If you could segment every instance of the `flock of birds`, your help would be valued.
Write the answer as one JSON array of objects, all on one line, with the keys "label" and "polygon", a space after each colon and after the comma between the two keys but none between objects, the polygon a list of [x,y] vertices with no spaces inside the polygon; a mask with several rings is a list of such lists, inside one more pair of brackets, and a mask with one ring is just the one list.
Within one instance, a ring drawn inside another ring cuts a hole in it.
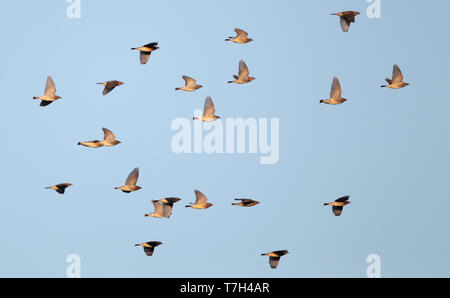
[{"label": "flock of birds", "polygon": [[[180,198],[170,197],[159,200],[153,200],[154,212],[149,214],[145,214],[146,217],[163,218],[170,218],[174,204],[180,201]],[[95,140],[83,142],[78,142],[78,145],[93,148],[99,148],[105,146],[115,146],[121,143],[109,129],[103,128],[104,136],[104,140]],[[50,75],[47,80],[43,96],[32,98],[41,100],[40,106],[47,106],[62,97],[56,95],[56,88],[53,80]],[[330,94],[330,98],[321,100],[320,103],[335,105],[344,103],[347,99],[343,98],[339,80],[336,76],[333,80]],[[139,168],[135,168],[128,176],[124,185],[115,188],[125,193],[129,193],[137,191],[141,189],[137,184],[139,176]],[[193,120],[199,120],[205,122],[213,122],[221,117],[215,115],[215,109],[212,99],[208,96],[205,101],[204,106],[203,116],[199,117],[193,117]],[[229,83],[244,84],[249,83],[256,78],[249,76],[250,72],[245,62],[242,59],[239,63],[238,74],[233,76],[234,80],[227,82]],[[399,67],[394,64],[392,78],[386,78],[388,85],[380,86],[395,89],[400,89],[410,84],[403,82],[403,76]],[[350,24],[355,22],[355,17],[361,13],[355,11],[346,11],[333,14],[340,17],[340,24],[343,32],[349,32]],[[159,49],[157,42],[152,42],[143,46],[130,49],[140,51],[140,64],[145,64],[148,62],[152,52]],[[185,206],[194,209],[207,209],[213,206],[202,192],[195,190],[196,201]],[[341,216],[344,206],[350,204],[350,196],[346,196],[329,203],[325,203],[324,206],[331,206],[335,216]],[[268,256],[270,267],[274,269],[278,266],[281,257],[289,253],[287,250],[279,250],[263,254],[261,256]],[[253,41],[248,35],[246,31],[236,28],[236,36],[228,38],[224,40],[240,44],[245,44]],[[174,89],[189,92],[197,90],[204,86],[197,84],[196,80],[187,76],[183,76],[186,85]],[[144,251],[147,256],[152,256],[156,247],[163,243],[159,241],[151,241],[134,245],[143,247]],[[107,95],[115,88],[124,84],[123,82],[115,80],[101,83],[97,83],[104,86],[103,95]],[[246,198],[245,199],[237,198],[232,206],[251,207],[259,204],[261,202]],[[48,187],[45,189],[51,189],[61,194],[65,193],[65,189],[73,185],[69,183],[63,183]]]}]

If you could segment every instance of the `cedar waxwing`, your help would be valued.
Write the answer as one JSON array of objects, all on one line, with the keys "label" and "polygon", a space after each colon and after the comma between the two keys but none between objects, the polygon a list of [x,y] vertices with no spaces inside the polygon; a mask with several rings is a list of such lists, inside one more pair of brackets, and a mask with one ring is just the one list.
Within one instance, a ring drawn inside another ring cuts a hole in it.
[{"label": "cedar waxwing", "polygon": [[196,80],[188,76],[184,76],[182,77],[185,82],[185,86],[177,88],[175,88],[176,92],[178,90],[186,91],[191,92],[189,91],[194,91],[203,87],[202,85],[196,84]]},{"label": "cedar waxwing", "polygon": [[60,99],[61,97],[55,94],[56,92],[56,88],[53,80],[51,76],[47,76],[46,86],[44,91],[44,95],[39,97],[33,97],[33,99],[40,99],[41,101],[40,106],[42,107],[46,106],[50,104],[54,101]]},{"label": "cedar waxwing", "polygon": [[93,148],[97,148],[105,146],[109,146],[110,147],[120,144],[121,142],[115,139],[115,135],[108,129],[106,128],[102,128],[102,129],[104,133],[104,140],[102,141],[98,140],[94,140],[86,142],[78,142],[78,145],[81,145],[87,147]]},{"label": "cedar waxwing", "polygon": [[193,120],[200,120],[204,122],[212,122],[218,120],[216,119],[220,119],[220,117],[215,115],[215,107],[212,100],[210,96],[208,96],[205,101],[204,105],[204,109],[203,116],[201,117],[193,117]]},{"label": "cedar waxwing", "polygon": [[135,244],[135,246],[139,246],[143,247],[144,251],[147,256],[152,256],[155,248],[158,246],[163,244],[162,242],[156,241],[152,241],[148,242],[139,244]]},{"label": "cedar waxwing", "polygon": [[129,175],[127,179],[126,180],[125,185],[120,187],[116,187],[113,189],[119,189],[123,191],[121,192],[128,193],[129,193],[140,190],[142,187],[136,185],[139,175],[139,168],[135,168]]},{"label": "cedar waxwing", "polygon": [[185,207],[189,208],[200,209],[206,209],[214,205],[212,204],[207,202],[207,198],[204,194],[197,190],[195,190],[196,200],[195,204],[193,203],[190,204],[192,205],[186,205]]},{"label": "cedar waxwing", "polygon": [[148,61],[152,52],[158,49],[159,49],[158,44],[158,42],[153,42],[146,45],[137,48],[133,48],[130,50],[139,50],[140,52],[140,60],[141,64],[146,64]]},{"label": "cedar waxwing", "polygon": [[340,17],[340,24],[343,32],[348,32],[350,27],[350,24],[355,22],[355,16],[359,15],[360,13],[357,11],[344,11],[346,12],[341,12],[332,14]]},{"label": "cedar waxwing", "polygon": [[341,92],[342,94],[340,83],[338,78],[336,77],[334,77],[332,85],[330,94],[330,98],[325,100],[320,100],[320,103],[323,103],[332,105],[336,105],[344,103],[347,99],[341,97]]},{"label": "cedar waxwing", "polygon": [[237,198],[236,201],[241,201],[238,203],[232,203],[233,206],[250,207],[254,206],[260,203],[260,202],[252,200],[253,199],[241,199]]},{"label": "cedar waxwing", "polygon": [[235,31],[237,35],[236,37],[230,37],[227,39],[225,39],[225,41],[229,41],[240,44],[245,44],[250,42],[254,40],[252,39],[247,37],[248,35],[249,34],[245,31],[237,28],[233,31]]},{"label": "cedar waxwing", "polygon": [[67,188],[73,185],[70,183],[62,183],[52,186],[44,188],[46,189],[50,189],[54,190],[60,194],[64,194],[66,189]]},{"label": "cedar waxwing", "polygon": [[103,92],[102,91],[103,96],[107,95],[109,93],[116,87],[124,84],[123,82],[115,80],[111,81],[109,81],[101,83],[97,83],[97,84],[105,86]]},{"label": "cedar waxwing", "polygon": [[249,77],[249,70],[244,60],[240,60],[239,65],[239,70],[238,75],[233,75],[233,76],[235,80],[233,81],[228,81],[228,83],[246,84],[254,80],[256,78],[252,77]]},{"label": "cedar waxwing", "polygon": [[386,78],[386,82],[387,81],[389,85],[384,85],[380,87],[384,88],[386,87],[388,88],[395,89],[399,89],[405,87],[409,85],[409,83],[407,83],[403,82],[403,75],[398,65],[394,65],[393,68],[392,80],[388,78]]},{"label": "cedar waxwing", "polygon": [[154,208],[154,213],[149,214],[145,214],[145,217],[151,217],[160,218],[164,218],[165,216],[163,205],[162,203],[156,200],[154,200],[152,201]]},{"label": "cedar waxwing", "polygon": [[182,199],[171,197],[167,198],[165,198],[158,201],[163,204],[164,214],[165,217],[170,218],[170,216],[171,216],[174,203],[176,203]]},{"label": "cedar waxwing", "polygon": [[340,216],[342,213],[344,205],[345,206],[351,203],[351,202],[348,201],[350,197],[351,196],[347,196],[340,198],[335,201],[331,203],[325,203],[324,206],[332,206],[332,210],[335,216]]},{"label": "cedar waxwing", "polygon": [[264,254],[261,254],[261,256],[269,256],[269,264],[272,269],[276,269],[279,263],[281,257],[289,253],[287,250],[279,250],[281,251],[276,251]]}]

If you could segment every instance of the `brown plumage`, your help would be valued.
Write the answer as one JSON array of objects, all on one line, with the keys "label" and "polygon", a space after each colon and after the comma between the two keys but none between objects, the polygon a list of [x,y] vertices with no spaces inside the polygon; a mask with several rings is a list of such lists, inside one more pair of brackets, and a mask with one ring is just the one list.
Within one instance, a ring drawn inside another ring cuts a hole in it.
[{"label": "brown plumage", "polygon": [[226,39],[225,40],[225,41],[229,41],[240,44],[245,44],[250,42],[254,40],[250,38],[248,38],[248,33],[242,29],[236,28],[234,31],[237,33],[236,37],[230,37]]},{"label": "brown plumage", "polygon": [[403,75],[399,67],[395,64],[393,67],[392,79],[386,78],[386,82],[389,84],[387,85],[380,86],[383,88],[388,87],[386,88],[396,89],[400,89],[409,85],[409,83],[407,83],[403,82]]},{"label": "brown plumage", "polygon": [[215,107],[211,97],[209,95],[205,100],[204,107],[203,116],[199,117],[193,117],[193,120],[200,120],[204,122],[212,122],[218,120],[216,119],[220,119],[220,116],[215,115]]},{"label": "brown plumage", "polygon": [[135,168],[129,175],[126,180],[125,185],[120,187],[115,187],[115,189],[119,189],[123,191],[121,192],[128,193],[129,193],[140,190],[142,187],[136,185],[137,182],[139,177],[139,168]]},{"label": "brown plumage", "polygon": [[62,183],[52,186],[47,187],[44,189],[50,189],[54,190],[60,194],[64,194],[66,189],[67,188],[73,185],[70,183]]},{"label": "brown plumage", "polygon": [[334,13],[331,15],[335,15],[340,17],[340,24],[343,32],[348,32],[350,27],[350,24],[355,22],[355,17],[360,14],[358,11],[343,11],[345,12]]},{"label": "brown plumage", "polygon": [[261,254],[261,256],[269,256],[269,264],[272,269],[276,269],[279,263],[281,257],[289,253],[287,250],[278,250],[280,251],[276,251],[264,254]]},{"label": "brown plumage", "polygon": [[101,83],[96,83],[104,86],[104,89],[102,93],[103,95],[104,96],[111,92],[115,87],[125,84],[123,82],[115,80],[111,81],[109,81]]},{"label": "brown plumage", "polygon": [[153,42],[143,46],[135,48],[130,49],[133,50],[139,50],[140,52],[140,60],[141,64],[146,64],[148,61],[152,52],[158,49],[159,49],[158,44],[158,42]]},{"label": "brown plumage", "polygon": [[104,133],[104,140],[102,141],[98,140],[94,140],[85,142],[78,142],[78,145],[81,145],[86,147],[95,148],[106,146],[110,147],[115,146],[121,143],[121,141],[116,140],[113,132],[106,128],[102,128],[102,129]]},{"label": "brown plumage", "polygon": [[180,90],[190,92],[194,91],[203,87],[203,86],[196,83],[196,80],[188,76],[184,76],[182,77],[185,82],[185,86],[177,88],[175,88],[176,91]]},{"label": "brown plumage", "polygon": [[333,202],[329,203],[325,203],[324,206],[332,206],[332,212],[333,212],[335,216],[340,216],[342,213],[344,206],[345,206],[351,203],[349,200],[350,196],[346,196],[336,200]]},{"label": "brown plumage", "polygon": [[135,246],[139,246],[143,247],[144,251],[144,252],[146,255],[147,256],[152,256],[154,252],[154,249],[158,246],[162,245],[163,243],[159,241],[151,241],[147,242],[139,244],[135,244]]},{"label": "brown plumage", "polygon": [[40,106],[42,107],[50,105],[52,102],[57,100],[63,97],[61,97],[55,94],[56,92],[56,88],[53,80],[51,76],[47,76],[46,86],[44,90],[44,95],[39,97],[33,97],[33,99],[40,99],[41,101]]},{"label": "brown plumage", "polygon": [[254,206],[260,203],[260,202],[250,199],[241,199],[237,198],[236,201],[241,201],[238,203],[232,203],[233,206],[250,207]]},{"label": "brown plumage", "polygon": [[244,60],[240,60],[239,65],[238,75],[233,75],[233,76],[235,80],[231,81],[228,81],[228,83],[245,84],[250,82],[254,80],[256,78],[254,77],[250,77],[249,74],[249,70]]},{"label": "brown plumage", "polygon": [[164,216],[168,218],[170,218],[171,214],[172,214],[173,206],[176,203],[181,200],[180,198],[171,197],[167,198],[164,198],[158,201],[163,204]]},{"label": "brown plumage", "polygon": [[208,202],[207,201],[207,197],[201,192],[197,190],[195,190],[196,200],[196,202],[189,205],[184,206],[188,208],[199,209],[205,209],[209,208],[214,205]]},{"label": "brown plumage", "polygon": [[330,98],[328,99],[320,100],[320,103],[323,103],[331,105],[336,105],[344,103],[347,99],[341,97],[342,92],[340,83],[338,78],[336,77],[334,77],[330,93]]}]

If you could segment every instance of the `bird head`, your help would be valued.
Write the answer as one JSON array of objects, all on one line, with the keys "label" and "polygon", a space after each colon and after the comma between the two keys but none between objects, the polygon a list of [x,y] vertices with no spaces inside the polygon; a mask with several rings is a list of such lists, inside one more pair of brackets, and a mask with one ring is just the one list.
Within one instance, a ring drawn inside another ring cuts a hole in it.
[{"label": "bird head", "polygon": [[249,80],[252,81],[256,79],[255,77],[249,77]]},{"label": "bird head", "polygon": [[122,142],[118,140],[115,140],[114,143],[116,145],[120,144]]},{"label": "bird head", "polygon": [[59,99],[63,97],[57,96],[54,97],[57,99]]},{"label": "bird head", "polygon": [[249,43],[250,42],[254,40],[252,38],[248,38]]},{"label": "bird head", "polygon": [[119,81],[118,80],[118,84],[119,86],[125,84],[123,82]]}]

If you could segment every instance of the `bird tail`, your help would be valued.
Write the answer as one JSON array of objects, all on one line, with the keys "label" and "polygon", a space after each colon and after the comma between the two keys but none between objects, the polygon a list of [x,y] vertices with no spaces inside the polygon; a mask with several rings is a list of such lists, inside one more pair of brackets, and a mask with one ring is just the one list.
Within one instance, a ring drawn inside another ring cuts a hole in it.
[{"label": "bird tail", "polygon": [[78,146],[83,144],[80,142],[77,143]]},{"label": "bird tail", "polygon": [[320,100],[320,103],[324,103],[324,100]]},{"label": "bird tail", "polygon": [[136,244],[133,246],[140,246],[140,244]]},{"label": "bird tail", "polygon": [[228,81],[229,84],[235,82],[233,81]]},{"label": "bird tail", "polygon": [[149,215],[147,214],[145,214],[144,217],[149,217]]},{"label": "bird tail", "polygon": [[382,85],[381,88],[386,88],[387,86],[386,85]]},{"label": "bird tail", "polygon": [[330,204],[328,203],[324,203],[324,206],[328,206]]},{"label": "bird tail", "polygon": [[238,203],[231,203],[232,206],[238,206],[240,204]]},{"label": "bird tail", "polygon": [[184,207],[188,208],[192,207],[192,205],[187,205]]},{"label": "bird tail", "polygon": [[197,117],[193,117],[193,120],[199,120],[199,118]]},{"label": "bird tail", "polygon": [[131,48],[131,50],[137,50],[137,48]]},{"label": "bird tail", "polygon": [[39,99],[39,97],[33,97],[33,99]]},{"label": "bird tail", "polygon": [[175,88],[175,91],[181,90],[181,88]]}]

